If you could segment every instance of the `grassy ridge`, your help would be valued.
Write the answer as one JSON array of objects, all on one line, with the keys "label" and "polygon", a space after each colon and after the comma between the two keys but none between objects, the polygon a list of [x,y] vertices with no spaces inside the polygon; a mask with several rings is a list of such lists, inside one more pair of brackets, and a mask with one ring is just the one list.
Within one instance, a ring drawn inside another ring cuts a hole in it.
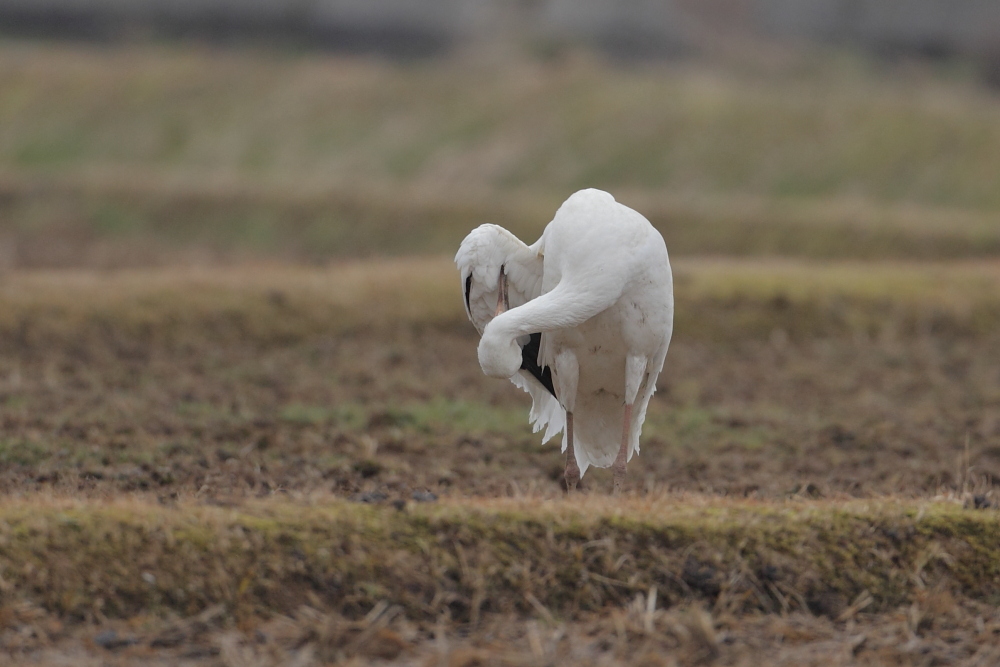
[{"label": "grassy ridge", "polygon": [[613,502],[601,497],[572,502],[490,501],[397,509],[330,502],[306,505],[277,501],[248,504],[237,510],[185,505],[173,509],[123,501],[102,504],[9,502],[0,507],[0,559],[7,563],[3,573],[5,595],[31,599],[51,610],[72,615],[129,615],[145,610],[192,612],[222,602],[238,615],[289,611],[306,602],[357,617],[382,600],[402,605],[412,617],[434,619],[447,609],[455,620],[474,620],[487,611],[529,611],[538,604],[563,616],[626,601],[655,585],[664,604],[699,598],[728,613],[801,609],[836,617],[861,595],[871,595],[878,610],[903,604],[922,588],[945,588],[976,599],[994,599],[1000,566],[996,556],[1000,535],[993,512],[973,512],[948,503],[899,504],[891,502],[770,504],[666,497]]},{"label": "grassy ridge", "polygon": [[[161,171],[143,169],[76,176],[28,176],[0,173],[0,238],[5,246],[0,262],[25,267],[110,267],[205,263],[205,259],[262,258],[320,262],[332,257],[452,252],[472,227],[487,222],[503,225],[529,242],[539,235],[569,189],[550,196],[520,192],[481,194],[426,191],[414,186],[320,187],[275,184],[252,178],[177,178]],[[940,259],[993,257],[1000,253],[1000,235],[993,212],[875,203],[855,198],[784,200],[750,196],[686,196],[613,189],[619,200],[643,212],[664,236],[674,256],[714,254],[737,256],[783,256],[820,259]]]},{"label": "grassy ridge", "polygon": [[[348,262],[320,269],[261,266],[225,269],[170,269],[154,271],[13,272],[0,279],[0,335],[10,343],[38,349],[48,341],[101,336],[133,337],[148,343],[175,345],[187,338],[239,341],[260,344],[281,344],[317,335],[406,326],[466,326],[457,271],[446,257]],[[792,336],[845,335],[850,333],[908,335],[932,331],[955,335],[990,335],[1000,318],[1000,272],[989,263],[869,264],[853,262],[810,264],[788,261],[680,259],[674,261],[678,335],[722,341],[770,336],[777,328]]]}]

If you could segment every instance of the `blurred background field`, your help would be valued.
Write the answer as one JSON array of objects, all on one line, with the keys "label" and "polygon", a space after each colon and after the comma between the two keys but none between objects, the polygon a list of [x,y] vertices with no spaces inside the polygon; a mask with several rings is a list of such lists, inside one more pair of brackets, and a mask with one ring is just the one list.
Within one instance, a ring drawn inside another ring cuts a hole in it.
[{"label": "blurred background field", "polygon": [[554,59],[475,56],[399,62],[324,53],[167,44],[111,46],[8,41],[0,44],[0,208],[7,266],[134,266],[240,257],[270,257],[323,262],[335,257],[451,252],[472,223],[497,222],[529,238],[537,234],[567,193],[590,185],[613,191],[620,200],[642,210],[667,235],[674,255],[707,254],[877,258],[990,256],[1000,251],[994,220],[1000,205],[1000,111],[995,94],[960,64],[921,61],[894,66],[867,57],[838,52],[748,65],[708,61],[611,64],[597,54],[574,51]]},{"label": "blurred background field", "polygon": [[[9,664],[384,664],[752,664],[995,664],[1000,654],[995,520],[1000,472],[1000,98],[997,86],[1000,23],[990,3],[936,2],[725,0],[656,3],[460,2],[175,3],[0,0],[0,494],[0,650]],[[581,499],[565,499],[558,450],[529,432],[526,395],[481,375],[451,256],[471,227],[492,221],[533,242],[563,199],[583,186],[603,188],[650,218],[670,247],[677,300],[676,332],[621,504],[609,499],[607,471],[588,471]]]}]

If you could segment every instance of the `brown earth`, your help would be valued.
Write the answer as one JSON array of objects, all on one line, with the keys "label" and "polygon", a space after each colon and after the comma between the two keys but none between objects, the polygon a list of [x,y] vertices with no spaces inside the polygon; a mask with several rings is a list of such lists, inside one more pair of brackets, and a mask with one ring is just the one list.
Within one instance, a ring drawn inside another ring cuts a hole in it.
[{"label": "brown earth", "polygon": [[[475,360],[476,337],[459,312],[419,301],[437,288],[412,284],[341,309],[267,271],[253,278],[234,269],[209,289],[162,277],[154,285],[181,285],[173,298],[115,274],[23,280],[17,273],[6,276],[0,345],[0,490],[7,499],[43,503],[71,497],[98,503],[124,497],[169,508],[203,504],[237,508],[256,499],[331,502],[343,499],[385,507],[511,497],[562,502],[562,456],[526,427],[527,397],[508,384],[483,377]],[[695,289],[701,269],[694,265],[692,278],[678,282],[679,324],[644,432],[642,454],[629,465],[628,495],[638,498],[749,498],[768,503],[841,502],[851,498],[948,498],[988,512],[998,497],[993,481],[1000,478],[1000,356],[990,291],[979,305],[950,309],[937,303],[841,294],[835,298],[802,298],[789,286],[713,297]],[[429,619],[388,603],[354,615],[304,595],[301,605],[243,618],[223,603],[188,615],[169,609],[134,615],[67,615],[20,592],[9,573],[1,573],[0,590],[9,591],[0,607],[0,644],[9,664],[376,664],[382,661],[429,665],[544,664],[813,664],[988,665],[1000,658],[1000,618],[990,600],[944,586],[915,587],[900,607],[860,596],[830,605],[800,604],[792,597],[770,611],[730,610],[713,591],[699,591],[667,607],[648,606],[649,592],[630,593],[598,612],[550,610],[536,598],[515,612]],[[584,496],[603,496],[611,490],[608,471],[594,470],[583,481]],[[417,304],[396,322],[380,314],[379,296]],[[374,264],[371,273],[391,276],[391,266]],[[315,278],[328,281],[345,285],[347,274]]]},{"label": "brown earth", "polygon": [[354,621],[304,608],[292,616],[279,616],[253,627],[233,627],[225,622],[222,608],[213,608],[196,617],[172,622],[105,623],[100,626],[68,626],[27,609],[10,613],[6,625],[20,628],[20,636],[3,635],[11,665],[176,665],[185,667],[205,665],[380,664],[462,667],[485,665],[552,665],[556,664],[672,666],[677,665],[802,666],[891,665],[955,665],[987,667],[1000,659],[1000,619],[994,606],[957,601],[948,593],[927,594],[921,602],[891,613],[876,615],[857,613],[838,621],[799,612],[746,617],[717,616],[697,605],[647,613],[645,599],[640,592],[631,604],[569,623],[539,613],[540,618],[491,617],[471,628],[446,623],[413,623],[393,608],[375,608],[369,617]]},{"label": "brown earth", "polygon": [[[341,325],[351,316],[292,300],[278,288],[260,295],[230,294],[215,309],[162,302],[142,317],[98,308],[72,319],[54,302],[25,306],[11,300],[0,336],[0,402],[3,406],[0,487],[8,495],[42,490],[98,497],[125,492],[238,499],[283,490],[331,492],[344,497],[379,490],[393,496],[423,489],[442,496],[502,496],[526,492],[559,495],[562,460],[554,444],[543,446],[526,425],[528,397],[509,385],[483,377],[475,360],[475,330],[452,315],[428,315],[428,322]],[[795,301],[781,294],[716,299],[687,294],[678,287],[683,313],[645,426],[642,453],[631,466],[629,484],[633,493],[668,490],[769,498],[804,492],[812,496],[931,495],[973,482],[987,494],[1000,474],[1000,395],[996,389],[1000,357],[991,312],[917,314],[897,303]],[[587,492],[605,493],[610,478],[596,469],[582,481]],[[89,299],[103,289],[100,279],[66,300]],[[126,309],[153,298],[138,291],[120,299]]]}]

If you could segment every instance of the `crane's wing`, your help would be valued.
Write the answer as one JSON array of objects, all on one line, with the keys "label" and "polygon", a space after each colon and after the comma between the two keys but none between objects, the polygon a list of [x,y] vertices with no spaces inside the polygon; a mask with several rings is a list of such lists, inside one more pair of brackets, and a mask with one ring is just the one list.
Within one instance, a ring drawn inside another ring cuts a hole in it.
[{"label": "crane's wing", "polygon": [[[463,241],[454,259],[461,275],[465,308],[469,318],[480,334],[494,317],[499,297],[501,267],[508,277],[508,303],[511,310],[539,296],[542,288],[543,258],[539,244],[529,247],[508,231],[496,225],[486,224],[474,229]],[[529,418],[536,433],[544,429],[543,443],[563,430],[565,423],[564,411],[556,399],[550,368],[539,366],[538,357],[542,334],[533,334],[518,341],[522,348],[522,368],[510,379],[514,384],[531,395],[533,404]]]}]

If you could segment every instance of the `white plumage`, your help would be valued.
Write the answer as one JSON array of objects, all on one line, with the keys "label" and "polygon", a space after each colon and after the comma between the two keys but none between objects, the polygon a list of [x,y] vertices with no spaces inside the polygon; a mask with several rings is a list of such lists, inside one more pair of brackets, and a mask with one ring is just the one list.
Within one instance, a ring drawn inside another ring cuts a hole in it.
[{"label": "white plumage", "polygon": [[480,364],[487,375],[507,378],[531,395],[533,402],[530,418],[536,432],[544,429],[543,442],[563,431],[563,450],[567,452],[566,481],[571,489],[590,465],[613,468],[616,493],[622,489],[626,463],[639,448],[639,437],[648,403],[663,365],[672,332],[673,312],[672,278],[666,246],[661,236],[643,216],[618,202],[607,192],[591,189],[576,192],[560,207],[538,241],[529,247],[498,225],[481,225],[464,239],[454,260],[460,271],[468,316],[482,336],[478,350]]}]

